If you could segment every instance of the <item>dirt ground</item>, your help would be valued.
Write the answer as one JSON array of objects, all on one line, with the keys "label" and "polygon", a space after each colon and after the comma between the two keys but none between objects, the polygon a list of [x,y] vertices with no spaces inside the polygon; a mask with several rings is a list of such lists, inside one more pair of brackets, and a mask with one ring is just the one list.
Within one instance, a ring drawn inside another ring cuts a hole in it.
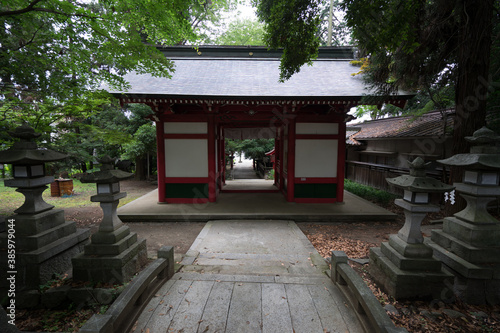
[{"label": "dirt ground", "polygon": [[[325,247],[331,243],[341,243],[339,250],[346,250],[342,247],[353,248],[353,242],[360,242],[366,247],[378,245],[383,241],[387,240],[389,235],[397,232],[403,224],[403,216],[401,211],[396,222],[380,222],[362,221],[346,223],[298,223],[299,227],[313,242],[316,247]],[[185,254],[205,224],[200,222],[138,222],[126,222],[132,231],[137,233],[139,237],[147,240],[148,253],[153,256],[161,246],[167,245],[174,246],[175,252]],[[91,206],[65,209],[66,220],[76,221],[79,228],[90,228],[92,233],[96,231],[102,216],[102,211],[98,204]],[[137,198],[155,189],[157,185],[144,181],[122,181],[121,190],[127,193],[127,198]],[[364,257],[363,253],[355,253],[355,257]]]}]

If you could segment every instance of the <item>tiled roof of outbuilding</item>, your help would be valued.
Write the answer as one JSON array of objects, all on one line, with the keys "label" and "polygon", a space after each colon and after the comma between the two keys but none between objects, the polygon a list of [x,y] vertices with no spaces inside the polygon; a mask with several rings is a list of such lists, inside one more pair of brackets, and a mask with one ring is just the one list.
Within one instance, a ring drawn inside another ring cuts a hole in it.
[{"label": "tiled roof of outbuilding", "polygon": [[[439,111],[430,112],[419,117],[410,116],[386,118],[355,124],[347,128],[346,135],[346,143],[349,145],[361,145],[359,141],[366,140],[393,138],[433,137],[440,137],[446,134],[445,131],[453,126],[453,116],[454,110],[447,110],[443,112],[446,114],[446,127],[443,123],[443,113]],[[349,132],[349,129],[353,126],[361,129],[355,133]]]}]

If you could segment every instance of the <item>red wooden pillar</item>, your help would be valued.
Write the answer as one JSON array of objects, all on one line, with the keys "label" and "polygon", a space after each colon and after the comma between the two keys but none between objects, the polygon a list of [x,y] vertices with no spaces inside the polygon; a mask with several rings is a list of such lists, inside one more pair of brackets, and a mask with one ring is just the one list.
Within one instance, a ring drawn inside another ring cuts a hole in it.
[{"label": "red wooden pillar", "polygon": [[346,148],[346,139],[345,141],[346,133],[346,124],[344,121],[340,121],[339,124],[338,154],[337,169],[337,189],[336,202],[343,202],[344,186],[345,170]]},{"label": "red wooden pillar", "polygon": [[295,139],[296,123],[295,119],[290,119],[288,126],[288,150],[287,173],[287,202],[293,202],[295,198],[294,199],[295,175]]},{"label": "red wooden pillar", "polygon": [[284,156],[284,132],[285,128],[282,124],[280,127],[281,128],[280,133],[280,141],[279,162],[279,178],[280,176],[279,183],[279,190],[283,192],[284,190],[284,180],[285,182],[284,175],[284,160],[283,162]]},{"label": "red wooden pillar", "polygon": [[216,164],[216,158],[217,160],[215,149],[216,142],[215,137],[216,131],[216,127],[213,115],[209,115],[208,118],[208,170],[208,184],[209,190],[208,192],[209,202],[216,202],[216,183],[217,179]]},{"label": "red wooden pillar", "polygon": [[225,145],[225,141],[224,130],[223,126],[219,126],[219,143],[220,143],[219,147],[220,168],[219,173],[220,171],[221,184],[220,182],[221,190],[223,185],[225,185],[226,173],[226,162]]},{"label": "red wooden pillar", "polygon": [[166,184],[165,183],[165,150],[164,145],[165,141],[164,136],[164,122],[160,120],[156,122],[157,153],[157,169],[158,191],[158,203],[166,203],[165,188]]}]

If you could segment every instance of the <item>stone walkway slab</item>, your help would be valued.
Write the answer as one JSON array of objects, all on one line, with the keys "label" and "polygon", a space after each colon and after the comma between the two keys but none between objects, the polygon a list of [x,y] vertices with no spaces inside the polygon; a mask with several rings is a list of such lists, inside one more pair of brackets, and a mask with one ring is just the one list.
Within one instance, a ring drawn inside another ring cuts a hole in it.
[{"label": "stone walkway slab", "polygon": [[251,332],[343,332],[364,332],[361,324],[340,291],[326,275],[327,265],[293,221],[209,221],[191,248],[185,261],[189,263],[160,289],[147,305],[134,326],[133,332],[184,332],[226,332],[230,333]]},{"label": "stone walkway slab", "polygon": [[344,190],[344,203],[301,203],[287,202],[282,193],[220,193],[216,202],[199,204],[158,204],[158,189],[147,194],[119,208],[118,213],[119,218],[126,222],[194,222],[216,220],[256,219],[263,220],[269,219],[278,220],[292,220],[296,222],[330,222],[353,221],[395,221],[396,215],[374,204]]}]

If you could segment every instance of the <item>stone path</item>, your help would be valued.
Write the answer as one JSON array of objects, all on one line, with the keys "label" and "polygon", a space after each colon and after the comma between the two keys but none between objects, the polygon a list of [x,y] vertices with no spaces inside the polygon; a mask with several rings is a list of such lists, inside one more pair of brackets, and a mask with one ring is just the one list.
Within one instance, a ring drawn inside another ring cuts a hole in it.
[{"label": "stone path", "polygon": [[241,163],[240,164],[238,159],[236,163],[234,163],[234,164],[232,172],[233,179],[261,179],[256,173],[254,169],[253,168],[253,164],[252,160],[247,159],[243,159]]},{"label": "stone path", "polygon": [[226,332],[230,333],[251,332],[295,332],[299,333],[316,332],[364,332],[361,324],[341,293],[325,274],[328,266],[293,221],[249,221],[233,220],[208,222],[183,260],[184,267],[158,291],[142,312],[132,332],[200,332]]}]

